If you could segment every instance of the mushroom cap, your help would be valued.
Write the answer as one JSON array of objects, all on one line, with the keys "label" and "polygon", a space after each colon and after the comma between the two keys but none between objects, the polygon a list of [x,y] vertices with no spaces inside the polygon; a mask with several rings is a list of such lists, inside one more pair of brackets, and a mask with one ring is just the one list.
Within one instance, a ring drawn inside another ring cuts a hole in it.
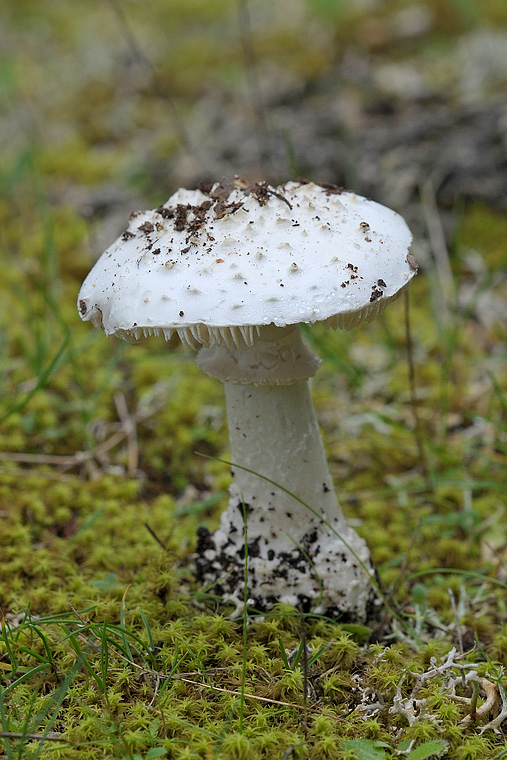
[{"label": "mushroom cap", "polygon": [[127,230],[102,255],[85,280],[78,297],[78,309],[83,320],[90,320],[107,333],[132,340],[161,333],[168,339],[175,330],[190,347],[236,341],[240,335],[250,345],[259,326],[322,322],[329,326],[349,328],[378,315],[388,303],[395,299],[416,273],[407,260],[412,236],[403,218],[393,210],[335,186],[291,181],[275,188],[263,183],[250,186],[238,178],[195,190],[180,189],[159,209],[132,213]]}]

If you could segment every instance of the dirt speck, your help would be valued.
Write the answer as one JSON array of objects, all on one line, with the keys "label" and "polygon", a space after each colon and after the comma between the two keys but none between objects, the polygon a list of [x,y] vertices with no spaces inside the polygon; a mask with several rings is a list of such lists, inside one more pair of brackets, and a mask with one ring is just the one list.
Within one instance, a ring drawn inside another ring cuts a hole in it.
[{"label": "dirt speck", "polygon": [[407,261],[412,269],[418,271],[420,267],[418,262],[416,258],[413,254],[409,253],[406,258]]}]

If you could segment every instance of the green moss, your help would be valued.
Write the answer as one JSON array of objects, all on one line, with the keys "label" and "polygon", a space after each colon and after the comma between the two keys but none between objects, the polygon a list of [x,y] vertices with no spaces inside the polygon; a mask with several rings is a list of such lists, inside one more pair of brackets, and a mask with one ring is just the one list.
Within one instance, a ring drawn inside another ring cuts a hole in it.
[{"label": "green moss", "polygon": [[478,251],[482,255],[490,268],[497,269],[505,265],[507,254],[505,243],[507,232],[507,222],[504,215],[499,214],[487,207],[475,204],[468,208],[460,231],[460,241],[463,245]]},{"label": "green moss", "polygon": [[102,148],[92,151],[83,141],[76,137],[69,140],[65,143],[47,147],[39,157],[40,171],[49,176],[65,179],[85,184],[95,184],[106,179],[110,176],[114,161],[114,154]]},{"label": "green moss", "polygon": [[454,749],[456,760],[478,760],[483,757],[493,757],[493,754],[498,754],[497,750],[494,750],[488,740],[481,737],[467,737],[459,746]]},{"label": "green moss", "polygon": [[[15,114],[33,112],[44,128],[35,148],[17,134],[17,148],[0,168],[1,339],[0,454],[0,669],[7,730],[42,734],[61,700],[53,727],[71,744],[11,740],[12,756],[86,760],[98,757],[147,757],[150,748],[163,748],[168,758],[300,758],[356,758],[356,750],[340,748],[345,738],[384,741],[395,750],[402,739],[447,739],[452,758],[493,758],[503,749],[501,736],[473,734],[459,725],[465,707],[452,701],[437,678],[416,696],[426,699],[427,715],[409,727],[404,716],[388,711],[403,676],[403,698],[413,689],[414,677],[445,657],[455,642],[455,621],[447,590],[454,592],[467,641],[477,638],[487,658],[476,666],[481,674],[507,664],[503,512],[505,485],[505,337],[500,326],[483,324],[467,311],[457,311],[445,326],[431,295],[431,271],[421,273],[411,287],[411,313],[420,429],[416,437],[408,383],[403,300],[357,335],[314,328],[308,338],[325,361],[312,386],[343,509],[369,543],[382,583],[401,619],[393,633],[387,620],[371,621],[373,644],[364,643],[368,633],[325,620],[305,618],[304,631],[312,653],[321,652],[309,669],[307,697],[302,664],[287,669],[280,647],[290,651],[301,644],[303,623],[296,609],[283,604],[246,625],[228,618],[230,608],[203,592],[193,578],[191,558],[198,524],[216,527],[230,477],[227,465],[195,455],[195,451],[227,459],[227,434],[222,386],[199,371],[175,340],[128,347],[80,323],[74,304],[79,286],[97,252],[95,233],[102,234],[101,209],[91,223],[83,212],[111,193],[112,208],[126,190],[166,198],[168,162],[180,148],[165,94],[171,93],[183,118],[191,101],[219,83],[235,97],[244,80],[243,55],[230,3],[196,1],[128,5],[127,13],[157,74],[163,97],[150,91],[148,67],[129,59],[119,22],[105,5],[92,4],[84,10],[62,2],[9,2],[6,23],[19,39],[19,62],[0,66],[2,99]],[[368,47],[364,12],[342,4],[308,2],[303,25],[272,14],[265,34],[262,7],[252,9],[254,51],[262,66],[309,83],[331,73],[346,38]],[[462,216],[451,252],[457,287],[468,282],[467,251],[476,250],[486,267],[481,293],[501,299],[507,225],[502,214],[475,204]],[[121,427],[114,395],[120,393],[136,422],[137,470],[129,465],[133,452],[124,438],[103,452],[100,447]],[[455,3],[436,5],[430,44],[446,30],[457,35]],[[504,23],[504,4],[491,0],[476,6],[480,17]],[[388,2],[372,21],[382,31],[400,4]],[[386,706],[374,714],[362,708],[379,700]],[[417,442],[425,451],[429,476],[424,473]]]}]

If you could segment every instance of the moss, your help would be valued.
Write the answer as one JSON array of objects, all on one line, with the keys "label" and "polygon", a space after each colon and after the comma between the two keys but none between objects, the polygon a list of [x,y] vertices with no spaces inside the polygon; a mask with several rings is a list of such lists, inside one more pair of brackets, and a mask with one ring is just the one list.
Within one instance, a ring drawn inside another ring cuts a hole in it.
[{"label": "moss", "polygon": [[439,727],[434,721],[428,720],[418,720],[411,727],[407,729],[406,734],[407,738],[415,739],[419,742],[417,743],[431,740],[439,737],[440,733]]},{"label": "moss", "polygon": [[221,746],[221,750],[224,756],[233,760],[249,760],[254,757],[251,743],[243,734],[237,733],[233,733],[225,738]]},{"label": "moss", "polygon": [[324,736],[317,739],[311,748],[310,755],[311,760],[329,760],[337,757],[337,753],[339,746],[339,741],[336,737],[330,736]]},{"label": "moss", "polygon": [[341,704],[345,702],[349,697],[354,688],[354,684],[349,673],[333,672],[321,681],[321,686],[324,696],[334,703]]},{"label": "moss", "polygon": [[488,740],[481,737],[470,737],[463,740],[462,744],[454,749],[456,760],[478,760],[483,757],[493,757],[492,752],[498,753],[492,749],[490,742]]},{"label": "moss", "polygon": [[65,143],[49,147],[39,156],[40,172],[55,177],[62,177],[76,182],[93,185],[109,177],[114,163],[115,155],[101,147],[92,152],[80,138],[70,139]]},{"label": "moss", "polygon": [[[308,671],[306,740],[302,665],[287,669],[279,646],[290,650],[302,644],[302,619],[294,608],[278,604],[269,615],[249,620],[244,644],[242,623],[228,619],[230,609],[195,585],[190,557],[198,523],[216,527],[230,477],[227,465],[195,456],[196,451],[227,458],[227,434],[222,387],[195,368],[191,355],[161,340],[130,348],[80,324],[75,308],[76,292],[97,251],[95,236],[125,193],[142,191],[162,199],[167,196],[167,160],[180,150],[175,128],[168,124],[166,93],[178,96],[177,110],[184,116],[190,102],[219,83],[235,97],[244,80],[243,55],[227,2],[194,1],[129,5],[128,14],[157,71],[163,98],[150,92],[148,72],[128,57],[126,43],[106,6],[22,1],[8,4],[7,25],[19,42],[19,62],[1,67],[2,85],[14,114],[25,113],[27,103],[45,129],[35,148],[15,134],[16,147],[0,169],[0,259],[3,281],[0,350],[0,450],[27,456],[26,461],[0,461],[0,604],[3,618],[0,658],[8,730],[42,732],[62,699],[54,727],[71,745],[11,741],[14,756],[86,760],[98,757],[148,756],[149,748],[164,748],[167,758],[269,758],[289,752],[293,758],[353,758],[358,752],[341,747],[344,738],[383,741],[444,738],[456,760],[496,757],[503,747],[501,736],[473,734],[458,725],[465,709],[448,698],[438,679],[422,691],[429,715],[413,724],[388,710],[404,673],[403,697],[415,683],[406,670],[422,673],[455,644],[455,621],[447,589],[454,591],[465,636],[479,640],[487,658],[478,671],[506,665],[505,590],[502,570],[505,461],[504,335],[498,325],[487,326],[466,310],[455,313],[446,327],[431,299],[429,272],[421,273],[411,288],[411,309],[420,432],[430,474],[428,483],[419,455],[409,394],[402,301],[357,335],[315,329],[309,337],[325,361],[312,386],[343,508],[369,543],[382,582],[399,608],[401,621],[393,633],[388,620],[370,633],[320,619],[304,619],[305,637],[313,653],[325,647]],[[263,68],[280,67],[304,87],[331,73],[347,37],[368,48],[372,30],[359,10],[324,2],[305,5],[305,25],[280,17],[274,5],[252,11],[255,52]],[[474,204],[460,220],[451,255],[457,286],[468,283],[467,250],[477,251],[486,268],[481,292],[501,299],[507,223],[496,211]],[[114,400],[120,392],[136,423],[137,469],[128,467],[132,452],[125,438],[104,452],[99,447],[122,427]],[[476,6],[481,18],[505,22],[504,2],[489,0]],[[433,16],[438,35],[455,22],[454,5],[445,2]],[[372,21],[385,32],[398,5],[388,2]],[[358,709],[381,699],[387,707],[374,715]],[[83,47],[83,35],[92,30],[93,47]],[[54,464],[50,456],[74,457],[72,462]],[[243,670],[247,697],[241,701]],[[261,34],[266,13],[268,34]]]},{"label": "moss", "polygon": [[495,270],[505,265],[506,258],[505,243],[507,232],[507,223],[504,216],[483,205],[473,204],[468,208],[459,233],[459,239],[461,244],[479,252],[485,259],[489,267]]}]

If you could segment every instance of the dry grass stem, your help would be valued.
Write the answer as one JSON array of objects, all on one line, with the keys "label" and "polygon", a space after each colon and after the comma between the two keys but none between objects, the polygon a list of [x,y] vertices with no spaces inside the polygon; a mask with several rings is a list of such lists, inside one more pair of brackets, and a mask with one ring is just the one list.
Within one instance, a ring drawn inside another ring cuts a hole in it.
[{"label": "dry grass stem", "polygon": [[[129,476],[134,476],[137,471],[139,456],[139,451],[137,437],[137,425],[155,414],[158,410],[158,405],[152,404],[145,408],[140,403],[133,415],[129,412],[124,395],[117,391],[114,399],[120,423],[115,423],[115,427],[119,428],[105,440],[90,449],[83,451],[78,451],[71,455],[36,454],[20,452],[0,452],[0,461],[17,463],[38,466],[52,466],[67,470],[76,467],[83,467],[88,468],[88,475],[93,479],[105,472],[110,464],[107,455],[110,451],[127,439],[127,472]],[[5,469],[6,475],[16,471]]]},{"label": "dry grass stem", "polygon": [[449,307],[455,298],[455,285],[446,241],[431,179],[428,179],[421,187],[422,208],[425,219],[431,248],[434,258],[441,296],[441,302],[442,314],[447,324],[449,317]]},{"label": "dry grass stem", "polygon": [[181,681],[197,686],[215,691],[226,693],[235,696],[249,698],[264,702],[292,708],[302,711],[307,711],[309,708],[305,705],[299,705],[256,695],[245,693],[243,694],[237,691],[214,686],[184,678],[180,678]]},{"label": "dry grass stem", "polygon": [[423,431],[418,408],[414,357],[412,335],[410,319],[410,303],[408,290],[405,290],[404,295],[405,328],[410,396],[410,403],[414,420],[414,432],[418,455],[419,462],[427,488],[431,492],[433,488],[423,441]]},{"label": "dry grass stem", "polygon": [[50,733],[46,735],[38,734],[25,734],[18,732],[0,732],[0,738],[17,740],[15,739],[20,739],[34,741],[51,741],[71,744],[73,743],[55,733]]},{"label": "dry grass stem", "polygon": [[138,447],[136,423],[135,419],[129,412],[124,394],[118,391],[114,395],[115,404],[122,427],[127,436],[128,452],[128,462],[127,471],[130,476],[133,476],[137,470],[139,458],[139,451]]}]

